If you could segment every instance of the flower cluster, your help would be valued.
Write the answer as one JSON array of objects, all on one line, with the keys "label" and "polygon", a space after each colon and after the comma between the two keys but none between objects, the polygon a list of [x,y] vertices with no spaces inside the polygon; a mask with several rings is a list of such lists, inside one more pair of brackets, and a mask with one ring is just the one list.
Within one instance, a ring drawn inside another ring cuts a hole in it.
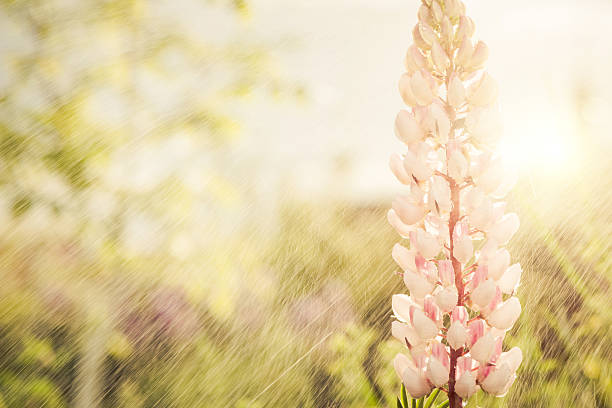
[{"label": "flower cluster", "polygon": [[408,109],[398,112],[395,122],[395,134],[407,147],[402,155],[393,155],[390,160],[390,168],[399,181],[406,186],[406,193],[393,200],[387,219],[401,236],[409,240],[409,249],[397,243],[391,255],[402,270],[403,279],[410,294],[393,295],[393,311],[397,320],[392,323],[392,334],[407,346],[408,354],[398,354],[393,364],[408,392],[415,398],[426,395],[436,387],[448,391],[450,407],[457,407],[479,389],[497,396],[503,396],[513,383],[522,355],[518,347],[502,353],[504,334],[513,326],[521,311],[519,300],[514,296],[522,272],[519,264],[510,265],[510,255],[504,247],[520,226],[516,214],[506,214],[503,198],[514,184],[514,178],[493,151],[500,127],[496,82],[483,68],[488,56],[488,47],[481,41],[475,44],[472,39],[475,28],[473,21],[465,15],[465,5],[459,0],[424,0],[418,12],[419,21],[413,31],[414,44],[408,49],[405,59],[405,72],[399,80],[399,92]]}]

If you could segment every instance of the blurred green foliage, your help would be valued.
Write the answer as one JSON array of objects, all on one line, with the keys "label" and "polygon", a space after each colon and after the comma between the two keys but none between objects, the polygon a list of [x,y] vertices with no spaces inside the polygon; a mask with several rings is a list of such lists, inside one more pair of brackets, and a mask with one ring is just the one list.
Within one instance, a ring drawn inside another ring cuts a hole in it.
[{"label": "blurred green foliage", "polygon": [[[404,290],[389,253],[397,237],[385,221],[386,204],[283,202],[266,228],[248,219],[238,226],[218,225],[245,212],[234,204],[247,194],[221,169],[231,155],[231,144],[240,132],[240,120],[233,109],[258,91],[273,97],[304,93],[275,72],[266,46],[234,37],[221,44],[184,28],[207,11],[222,8],[237,25],[250,14],[246,1],[187,2],[194,7],[174,14],[168,8],[151,15],[150,3],[139,1],[3,1],[2,18],[7,31],[1,65],[11,76],[0,97],[0,407],[187,407],[395,407],[399,384],[390,362],[402,347],[390,338],[390,295]],[[522,226],[511,252],[526,272],[519,295],[526,311],[508,337],[507,348],[519,344],[526,356],[516,384],[504,400],[477,394],[469,407],[610,407],[612,403],[611,264],[612,186],[607,159],[593,151],[601,167],[578,170],[560,184],[544,179],[526,180],[518,186],[510,204],[521,216]],[[178,166],[159,172],[160,158],[175,154],[175,162],[197,162],[204,155],[213,165],[195,168],[197,183]],[[598,181],[585,183],[579,174],[602,174]],[[137,154],[144,152],[146,167],[140,169]],[[174,142],[183,147],[177,155]]]}]

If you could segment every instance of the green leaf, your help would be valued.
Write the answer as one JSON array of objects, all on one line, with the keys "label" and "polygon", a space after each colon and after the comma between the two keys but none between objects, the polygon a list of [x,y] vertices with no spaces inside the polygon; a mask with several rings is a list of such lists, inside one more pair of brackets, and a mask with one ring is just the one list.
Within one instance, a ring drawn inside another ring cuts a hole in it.
[{"label": "green leaf", "polygon": [[401,392],[402,404],[404,408],[409,408],[408,401],[406,390],[404,385],[402,382],[401,388]]},{"label": "green leaf", "polygon": [[439,405],[438,408],[447,408],[449,405],[449,400],[446,400],[446,401]]},{"label": "green leaf", "polygon": [[399,398],[400,397],[397,397],[396,402],[397,408],[404,408]]},{"label": "green leaf", "polygon": [[417,408],[423,408],[424,401],[424,397],[422,397],[418,399]]},{"label": "green leaf", "polygon": [[441,391],[440,389],[436,389],[430,394],[424,406],[424,408],[431,408],[438,396]]},{"label": "green leaf", "polygon": [[417,401],[416,399],[412,399],[411,407],[413,408],[417,408]]}]

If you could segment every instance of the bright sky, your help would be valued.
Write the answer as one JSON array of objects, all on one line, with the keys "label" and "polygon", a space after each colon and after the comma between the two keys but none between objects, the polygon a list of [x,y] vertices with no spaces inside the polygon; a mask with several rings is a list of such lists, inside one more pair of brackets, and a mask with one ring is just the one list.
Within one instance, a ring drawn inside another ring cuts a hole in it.
[{"label": "bright sky", "polygon": [[[269,184],[290,182],[298,191],[328,193],[331,188],[343,196],[366,200],[370,197],[389,194],[397,186],[387,167],[388,155],[401,148],[392,135],[393,118],[402,104],[395,87],[402,68],[403,55],[410,42],[419,2],[415,0],[343,1],[319,0],[299,1],[262,0],[255,3],[251,27],[258,35],[280,46],[280,67],[287,76],[305,84],[313,100],[305,106],[266,106],[248,112],[249,134],[245,138],[244,155],[261,157],[259,167]],[[500,98],[504,115],[507,153],[526,171],[537,165],[542,166],[542,156],[552,166],[562,165],[573,148],[575,120],[572,111],[573,96],[580,85],[593,92],[588,120],[600,127],[612,111],[612,93],[608,76],[612,69],[612,49],[608,42],[612,35],[612,2],[594,1],[532,1],[466,0],[467,13],[474,19],[477,29],[475,38],[484,40],[490,47],[489,71],[500,83]],[[328,175],[335,170],[338,156],[347,170],[333,181]],[[601,138],[610,147],[610,137],[604,127]]]}]

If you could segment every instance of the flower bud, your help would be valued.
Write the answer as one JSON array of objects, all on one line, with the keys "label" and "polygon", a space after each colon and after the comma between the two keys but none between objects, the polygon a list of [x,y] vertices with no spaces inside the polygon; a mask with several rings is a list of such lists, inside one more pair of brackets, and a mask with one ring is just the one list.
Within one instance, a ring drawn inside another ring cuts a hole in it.
[{"label": "flower bud", "polygon": [[435,176],[432,181],[428,198],[428,203],[431,211],[433,211],[437,214],[443,213],[450,212],[451,208],[451,201],[450,188],[447,182],[441,177]]},{"label": "flower bud", "polygon": [[393,154],[390,158],[389,166],[391,170],[397,179],[403,184],[408,185],[414,181],[409,174],[405,170],[402,158],[397,154]]},{"label": "flower bud", "polygon": [[486,261],[487,268],[488,270],[488,274],[492,279],[497,280],[501,277],[508,267],[510,262],[510,255],[508,251],[504,248],[500,248],[493,253]]},{"label": "flower bud", "polygon": [[463,399],[467,399],[476,392],[478,391],[478,387],[476,384],[476,380],[473,373],[469,371],[465,371],[459,378],[456,382],[455,386],[455,390],[458,395]]},{"label": "flower bud", "polygon": [[428,105],[433,101],[435,96],[433,89],[435,85],[435,80],[427,73],[423,70],[414,73],[410,80],[410,87],[412,92],[418,104],[423,106]]},{"label": "flower bud", "polygon": [[446,0],[445,3],[445,13],[449,18],[454,19],[459,17],[462,13],[461,3],[460,0]]},{"label": "flower bud", "polygon": [[507,294],[513,294],[518,286],[519,284],[522,271],[520,264],[517,263],[509,267],[504,273],[497,283],[502,293]]},{"label": "flower bud", "polygon": [[390,209],[387,213],[387,219],[389,223],[397,232],[400,236],[404,237],[408,237],[413,228],[408,225],[404,224],[394,210]]},{"label": "flower bud", "polygon": [[438,262],[438,270],[439,278],[444,286],[454,285],[454,272],[452,264],[452,261],[448,260],[442,260]]},{"label": "flower bud", "polygon": [[442,311],[446,313],[452,310],[456,306],[458,299],[458,295],[457,290],[453,287],[448,287],[444,288],[438,292],[435,296],[436,303]]},{"label": "flower bud", "polygon": [[487,45],[483,41],[479,41],[475,47],[472,55],[470,61],[469,66],[471,70],[477,70],[483,67],[489,55],[489,51]]},{"label": "flower bud", "polygon": [[461,37],[461,41],[459,49],[456,56],[455,61],[456,65],[462,67],[466,67],[468,66],[473,53],[473,46],[471,41],[469,37],[465,36]]},{"label": "flower bud", "polygon": [[416,331],[421,339],[426,340],[430,340],[436,337],[438,333],[438,327],[435,322],[425,315],[422,310],[418,309],[414,309],[412,323]]},{"label": "flower bud", "polygon": [[432,345],[432,355],[429,359],[426,372],[428,378],[433,385],[437,387],[440,387],[447,383],[449,378],[449,356],[444,345],[438,342],[434,342]]},{"label": "flower bud", "polygon": [[455,321],[451,323],[451,324],[447,333],[447,340],[449,344],[452,348],[456,350],[464,346],[467,340],[468,335],[466,327],[459,321]]},{"label": "flower bud", "polygon": [[410,250],[398,243],[393,246],[392,253],[392,257],[398,266],[404,271],[410,271],[417,272],[415,261],[415,256],[416,254],[414,250]]},{"label": "flower bud", "polygon": [[440,23],[441,39],[441,44],[448,49],[452,49],[453,47],[454,32],[452,23],[448,17],[444,15],[442,22]]},{"label": "flower bud", "polygon": [[437,1],[433,1],[431,7],[431,13],[434,18],[435,23],[439,23],[441,22],[444,15],[439,3]]},{"label": "flower bud", "polygon": [[503,365],[495,367],[486,377],[480,384],[483,390],[490,394],[498,396],[502,396],[507,390],[511,384],[514,379],[512,377],[514,376],[507,364],[503,364]]},{"label": "flower bud", "polygon": [[477,361],[481,364],[485,364],[489,361],[492,356],[494,352],[496,343],[494,338],[490,333],[486,333],[486,334],[479,338],[474,345],[470,348],[470,354],[473,359]]},{"label": "flower bud", "polygon": [[464,85],[457,75],[453,74],[449,83],[447,99],[448,103],[456,109],[462,106],[466,98]]},{"label": "flower bud", "polygon": [[455,37],[458,43],[459,41],[463,41],[464,38],[471,39],[472,36],[475,30],[475,26],[473,22],[470,17],[463,15],[460,18],[458,27],[456,33]]},{"label": "flower bud", "polygon": [[403,196],[398,196],[392,203],[392,207],[396,213],[400,218],[404,224],[411,225],[415,224],[421,220],[425,214],[425,210],[421,204],[413,202],[409,197]]},{"label": "flower bud", "polygon": [[429,49],[437,38],[437,36],[435,32],[432,28],[432,27],[427,24],[421,23],[418,24],[418,29],[421,37],[427,45]]},{"label": "flower bud", "polygon": [[520,222],[517,215],[513,213],[510,213],[505,216],[499,221],[492,226],[487,233],[487,237],[494,240],[502,245],[506,244],[509,241],[519,228]]},{"label": "flower bud", "polygon": [[403,294],[396,294],[392,296],[392,308],[394,316],[398,318],[401,322],[407,322],[411,321],[411,311],[415,304],[411,298],[407,295]]},{"label": "flower bud", "polygon": [[412,90],[411,85],[411,78],[409,74],[405,73],[400,77],[398,86],[401,97],[405,104],[409,106],[413,107],[417,105],[417,100]]},{"label": "flower bud", "polygon": [[427,164],[422,156],[425,155],[421,153],[418,155],[411,150],[409,148],[405,155],[404,160],[404,169],[409,175],[417,180],[422,181],[427,179],[431,177],[433,173],[433,169]]},{"label": "flower bud", "polygon": [[423,4],[419,7],[418,14],[418,16],[419,22],[432,26],[434,23],[434,19],[431,10],[427,5]]},{"label": "flower bud", "polygon": [[429,107],[429,116],[432,122],[428,124],[433,126],[432,131],[436,140],[442,143],[447,143],[449,138],[450,131],[451,125],[450,120],[446,112],[439,104],[435,103]]},{"label": "flower bud", "polygon": [[464,235],[454,239],[454,246],[453,255],[460,263],[464,264],[468,262],[472,258],[473,252],[473,245],[471,237],[468,235]]},{"label": "flower bud", "polygon": [[435,288],[435,284],[431,283],[424,277],[420,274],[409,271],[405,271],[403,275],[405,285],[410,290],[410,295],[418,299],[423,299],[427,295],[432,293]]},{"label": "flower bud", "polygon": [[392,321],[392,336],[399,340],[402,344],[406,345],[406,341],[412,347],[422,342],[420,338],[416,332],[412,327],[407,324],[396,321]]},{"label": "flower bud", "polygon": [[475,288],[470,296],[471,301],[475,304],[481,309],[485,308],[493,299],[495,295],[496,291],[496,286],[493,280],[487,279]]},{"label": "flower bud", "polygon": [[439,42],[435,39],[434,39],[431,50],[431,54],[435,69],[440,73],[444,74],[450,65],[450,60],[446,53],[442,48]]},{"label": "flower bud", "polygon": [[507,364],[511,372],[515,373],[521,363],[523,358],[521,349],[517,347],[513,347],[512,349],[507,352],[501,353],[501,354],[498,360],[498,364]]},{"label": "flower bud", "polygon": [[462,152],[458,150],[453,150],[450,154],[448,161],[448,175],[452,178],[458,183],[463,181],[467,175],[468,169],[468,163],[464,156]]},{"label": "flower bud", "polygon": [[441,247],[436,237],[429,233],[421,229],[419,229],[410,233],[410,243],[415,246],[415,247],[424,258],[429,259],[434,258],[440,251]]},{"label": "flower bud", "polygon": [[487,320],[490,325],[499,329],[506,330],[511,328],[519,317],[521,310],[521,306],[519,301],[516,297],[512,297],[504,302],[491,313]]},{"label": "flower bud", "polygon": [[404,63],[405,67],[409,74],[412,74],[417,71],[422,69],[426,69],[428,64],[426,59],[423,55],[415,45],[411,45],[408,49],[405,56]]},{"label": "flower bud", "polygon": [[420,28],[419,30],[420,23],[414,26],[412,33],[413,36],[413,40],[416,46],[423,51],[426,51],[430,49],[430,45],[428,45],[421,35]]},{"label": "flower bud", "polygon": [[492,222],[493,212],[493,207],[490,199],[487,196],[476,208],[469,212],[469,216],[470,224],[475,228],[482,231],[487,231]]},{"label": "flower bud", "polygon": [[485,72],[481,77],[480,80],[470,86],[468,92],[468,100],[470,104],[481,107],[491,105],[496,100],[498,92],[497,84],[489,74]]},{"label": "flower bud", "polygon": [[395,125],[395,133],[397,138],[408,145],[421,141],[425,134],[417,122],[413,114],[405,110],[400,110],[396,116]]},{"label": "flower bud", "polygon": [[423,375],[419,373],[415,370],[411,368],[407,368],[402,375],[402,381],[409,395],[414,398],[418,398],[422,397],[426,395],[431,391],[432,387],[427,381]]}]

